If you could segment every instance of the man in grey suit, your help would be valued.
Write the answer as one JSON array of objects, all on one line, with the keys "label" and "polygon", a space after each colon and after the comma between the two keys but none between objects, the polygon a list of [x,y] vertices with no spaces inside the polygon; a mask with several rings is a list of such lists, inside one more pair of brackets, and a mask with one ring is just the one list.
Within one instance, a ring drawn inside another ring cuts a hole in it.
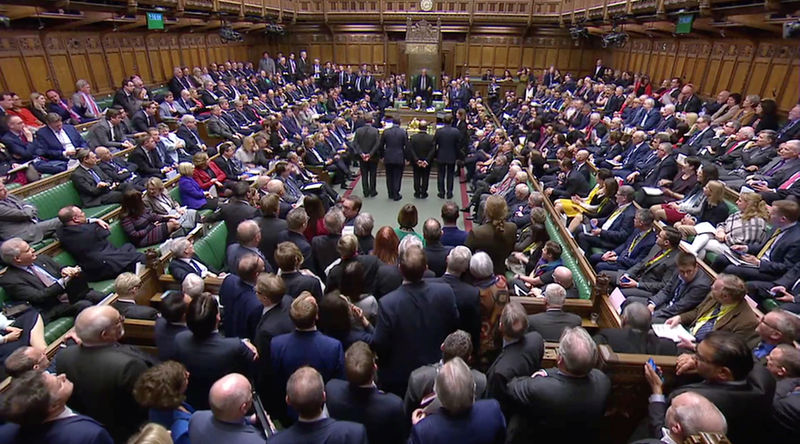
[{"label": "man in grey suit", "polygon": [[373,197],[377,196],[376,185],[376,179],[378,159],[378,149],[380,142],[380,138],[378,130],[373,126],[374,120],[373,115],[369,113],[365,115],[365,125],[356,130],[353,142],[353,149],[356,156],[358,156],[360,165],[362,186],[364,197]]},{"label": "man in grey suit", "polygon": [[237,373],[230,373],[216,381],[212,386],[209,392],[209,403],[212,410],[201,410],[194,413],[189,422],[189,437],[192,443],[207,444],[229,443],[234,444],[262,444],[266,442],[265,434],[249,424],[245,419],[252,404],[252,386],[245,376]]},{"label": "man in grey suit", "polygon": [[[680,252],[676,259],[677,272],[665,286],[651,298],[645,301],[640,300],[648,305],[653,314],[653,322],[660,323],[671,317],[693,309],[703,301],[711,288],[711,278],[705,273],[700,271],[696,257],[690,253]],[[628,303],[634,301],[635,295],[625,302]]]},{"label": "man in grey suit", "polygon": [[80,149],[75,157],[80,161],[80,165],[76,168],[71,175],[71,179],[81,199],[83,206],[90,207],[121,202],[123,196],[122,191],[117,190],[118,185],[122,189],[126,188],[126,184],[117,184],[113,182],[113,179],[109,178],[104,171],[97,166],[98,160],[96,154],[86,149]]},{"label": "man in grey suit", "polygon": [[242,136],[236,132],[235,128],[231,128],[229,124],[224,121],[221,117],[222,113],[222,109],[217,105],[210,106],[211,116],[206,121],[207,130],[210,137],[218,137],[233,142],[237,147],[242,145]]},{"label": "man in grey suit", "polygon": [[400,127],[401,121],[399,118],[394,118],[392,127],[385,129],[380,139],[379,146],[380,151],[383,157],[386,170],[386,176],[387,190],[389,197],[395,201],[398,201],[402,199],[400,192],[405,159],[405,152],[408,142],[408,136],[405,130]]},{"label": "man in grey suit", "polygon": [[105,117],[100,119],[99,121],[90,127],[88,134],[86,138],[88,146],[93,149],[99,146],[103,146],[117,151],[134,147],[134,144],[129,140],[125,138],[125,134],[120,124],[124,118],[121,110],[116,108],[109,108],[105,113]]},{"label": "man in grey suit", "polygon": [[0,182],[0,239],[9,239],[17,237],[22,239],[29,243],[37,243],[46,237],[50,237],[62,223],[56,218],[45,220],[38,220],[38,209],[34,206],[23,201],[17,197],[8,193],[8,191],[4,183]]},{"label": "man in grey suit", "polygon": [[564,312],[562,309],[566,295],[566,290],[559,284],[553,283],[546,286],[543,293],[546,305],[546,311],[544,312],[528,316],[528,330],[540,333],[545,341],[557,342],[560,338],[562,331],[566,328],[581,326],[582,320],[578,314]]}]

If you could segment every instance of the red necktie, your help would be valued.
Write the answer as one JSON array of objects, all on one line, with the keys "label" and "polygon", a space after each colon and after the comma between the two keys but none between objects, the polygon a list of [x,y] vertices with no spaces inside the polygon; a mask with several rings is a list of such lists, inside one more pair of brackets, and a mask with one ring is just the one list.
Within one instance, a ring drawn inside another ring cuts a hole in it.
[{"label": "red necktie", "polygon": [[735,150],[741,142],[736,142],[727,150],[725,154],[729,154]]},{"label": "red necktie", "polygon": [[23,143],[27,144],[28,142],[27,137],[24,132],[20,132],[19,136]]},{"label": "red necktie", "polygon": [[800,179],[800,171],[799,171],[794,174],[791,177],[778,187],[778,189],[783,190],[785,190],[789,188],[799,179]]}]

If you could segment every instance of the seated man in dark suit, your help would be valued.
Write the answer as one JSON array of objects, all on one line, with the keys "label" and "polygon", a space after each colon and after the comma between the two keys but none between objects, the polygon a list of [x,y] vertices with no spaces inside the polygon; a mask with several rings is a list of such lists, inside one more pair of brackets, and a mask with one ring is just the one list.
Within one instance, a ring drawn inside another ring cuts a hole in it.
[{"label": "seated man in dark suit", "polygon": [[404,396],[409,375],[415,369],[422,365],[434,362],[440,358],[440,345],[449,333],[458,327],[458,314],[453,291],[448,285],[428,282],[422,279],[427,266],[422,248],[414,246],[407,249],[399,258],[399,268],[402,274],[404,283],[398,288],[383,297],[379,308],[378,321],[374,335],[373,346],[381,358],[381,367],[378,374],[383,389]]},{"label": "seated man in dark suit", "polygon": [[[671,442],[679,443],[685,442],[688,437],[701,433],[713,433],[725,435],[728,429],[726,418],[714,404],[702,395],[694,392],[685,392],[674,397],[668,409],[664,400],[649,403],[649,432],[653,439],[635,441],[635,444],[641,444]],[[663,394],[656,394],[654,389],[654,394],[663,398]],[[646,379],[651,380],[649,374]]]},{"label": "seated man in dark suit", "polygon": [[[645,369],[645,375],[653,390],[653,394],[650,398],[650,404],[662,404],[658,406],[650,405],[651,415],[654,409],[659,407],[662,412],[666,410],[666,404],[673,402],[678,395],[688,392],[693,392],[703,396],[713,403],[728,420],[728,431],[727,436],[731,442],[742,443],[758,443],[764,440],[763,432],[770,429],[773,396],[776,384],[770,373],[762,365],[754,365],[751,349],[742,337],[733,333],[724,331],[713,331],[699,344],[696,355],[685,355],[694,361],[694,367],[703,381],[682,386],[670,393],[669,401],[664,397],[661,380],[650,367]],[[679,356],[678,365],[679,374],[682,362]]]},{"label": "seated man in dark suit", "polygon": [[313,266],[312,270],[319,276],[322,277],[326,275],[326,270],[339,256],[336,249],[339,240],[344,226],[345,218],[341,210],[334,208],[329,210],[324,217],[323,221],[328,234],[315,236],[311,242],[312,250]]},{"label": "seated man in dark suit", "polygon": [[595,334],[594,339],[597,344],[608,344],[616,353],[628,353],[677,356],[677,348],[672,340],[657,337],[651,330],[651,324],[652,314],[645,304],[637,302],[627,304],[622,313],[622,328],[603,328]]},{"label": "seated man in dark suit", "polygon": [[90,289],[80,267],[64,267],[47,256],[37,255],[28,243],[18,238],[12,238],[0,244],[0,256],[8,268],[0,277],[0,284],[13,301],[26,302],[41,312],[44,323],[60,317],[77,315],[80,311],[102,300],[104,296]]},{"label": "seated man in dark suit", "polygon": [[293,373],[286,384],[285,388],[287,404],[298,414],[300,421],[282,431],[270,439],[272,444],[294,444],[300,442],[311,444],[368,444],[367,431],[363,425],[345,421],[337,421],[323,415],[326,396],[323,378],[313,367],[303,366]]},{"label": "seated man in dark suit", "polygon": [[633,222],[635,215],[636,209],[633,204],[635,190],[630,185],[624,185],[619,188],[616,197],[618,207],[609,217],[601,219],[592,219],[593,224],[597,227],[588,233],[579,233],[577,237],[578,244],[584,251],[587,256],[591,254],[591,248],[595,247],[607,249],[607,250],[614,249],[626,240],[634,230],[634,226]]},{"label": "seated man in dark suit", "polygon": [[335,419],[356,422],[364,425],[370,442],[405,444],[408,428],[407,421],[403,414],[403,401],[396,395],[379,391],[374,382],[377,368],[376,357],[366,342],[358,341],[349,347],[345,355],[345,372],[348,380],[332,379],[326,384],[326,406],[331,417]]},{"label": "seated man in dark suit", "polygon": [[74,385],[63,376],[59,376],[45,371],[28,371],[12,380],[0,399],[0,414],[8,421],[0,429],[0,441],[11,444],[60,442],[66,444],[92,443],[99,444],[112,444],[112,437],[99,422],[85,415],[73,413],[65,406],[73,393]]},{"label": "seated man in dark suit", "polygon": [[[692,309],[701,303],[711,289],[711,278],[701,270],[694,255],[688,253],[680,252],[676,259],[677,272],[663,288],[651,298],[645,301],[653,314],[654,322],[659,323],[673,316]],[[636,297],[631,297],[627,301],[634,301]]]},{"label": "seated man in dark suit", "polygon": [[594,368],[598,354],[597,347],[587,332],[581,327],[565,329],[559,342],[557,367],[537,372],[533,376],[525,375],[516,378],[508,384],[508,392],[515,409],[516,414],[509,422],[514,431],[509,438],[511,442],[551,441],[572,442],[585,442],[592,441],[605,412],[606,402],[611,390],[610,379],[601,371]]},{"label": "seated man in dark suit", "polygon": [[113,179],[107,176],[104,171],[97,166],[98,160],[96,154],[86,149],[79,149],[76,155],[76,159],[81,163],[78,167],[74,169],[71,175],[71,179],[81,199],[82,203],[85,207],[90,207],[115,203],[120,203],[122,199],[122,192],[120,190],[125,188],[124,184],[115,183]]},{"label": "seated man in dark suit", "polygon": [[[155,343],[158,350],[158,359],[163,362],[174,358],[175,352],[175,337],[180,333],[187,330],[186,323],[186,317],[188,306],[192,299],[191,294],[201,294],[204,286],[202,279],[195,275],[187,276],[182,285],[182,291],[168,291],[163,294],[159,308],[161,316],[156,319],[154,334]],[[200,293],[194,293],[197,289]]]},{"label": "seated man in dark suit", "polygon": [[46,120],[46,125],[37,131],[34,142],[36,146],[36,154],[50,160],[60,160],[65,161],[73,157],[79,148],[89,148],[86,142],[72,125],[64,124],[61,117],[57,114],[48,112]]},{"label": "seated man in dark suit", "polygon": [[537,332],[542,336],[545,341],[556,342],[560,339],[563,330],[567,328],[579,326],[583,323],[580,316],[574,313],[564,312],[562,309],[566,295],[566,291],[560,284],[548,284],[544,289],[543,294],[547,311],[528,316],[528,330]]},{"label": "seated man in dark suit", "polygon": [[189,274],[194,274],[202,278],[210,277],[224,279],[228,273],[218,273],[204,264],[196,257],[192,240],[186,237],[180,237],[172,240],[170,247],[172,258],[168,267],[168,271],[178,283],[182,283]]},{"label": "seated man in dark suit", "polygon": [[[291,374],[301,367],[308,365],[316,369],[325,381],[344,375],[344,355],[341,343],[337,340],[323,334],[316,329],[316,322],[318,315],[318,306],[316,301],[310,293],[303,293],[292,302],[290,310],[290,316],[295,326],[295,331],[278,336],[273,338],[270,344],[270,359],[274,373],[273,381],[274,393],[281,393]],[[292,420],[293,412],[288,412],[287,417]],[[281,414],[279,418],[285,417]]]},{"label": "seated man in dark suit", "polygon": [[452,201],[444,203],[441,210],[441,214],[443,225],[442,229],[443,233],[440,239],[443,245],[452,246],[463,245],[466,240],[467,232],[458,228],[457,221],[459,214],[459,207]]},{"label": "seated man in dark suit", "polygon": [[541,335],[536,332],[529,332],[527,318],[525,310],[519,302],[511,302],[504,307],[499,322],[499,330],[503,336],[503,349],[487,371],[487,397],[497,399],[506,413],[510,412],[510,401],[508,389],[508,383],[516,377],[526,376],[528,377],[541,368],[541,363],[544,353],[544,342]]},{"label": "seated man in dark suit", "polygon": [[144,179],[135,173],[136,166],[128,163],[123,157],[114,157],[109,149],[103,146],[99,146],[93,150],[98,158],[98,166],[112,182],[123,183],[128,183],[141,192],[145,190]]},{"label": "seated man in dark suit", "polygon": [[673,227],[667,226],[657,235],[656,245],[652,247],[645,259],[626,270],[604,272],[611,278],[612,283],[616,284],[626,298],[631,297],[650,299],[663,288],[676,272],[675,261],[678,254],[681,235],[679,231]]},{"label": "seated man in dark suit", "polygon": [[629,268],[643,260],[653,246],[655,242],[657,234],[653,228],[654,218],[652,212],[646,208],[636,210],[634,221],[634,229],[625,242],[620,244],[615,248],[602,253],[592,254],[589,258],[590,263],[594,266],[597,272],[608,271],[624,270]]},{"label": "seated man in dark suit", "polygon": [[774,434],[777,440],[783,440],[788,443],[796,441],[800,432],[797,427],[797,420],[800,414],[800,399],[797,395],[797,388],[800,384],[800,350],[789,344],[780,344],[770,352],[767,361],[767,368],[777,381],[773,404],[775,425]]},{"label": "seated man in dark suit", "polygon": [[436,377],[435,391],[437,398],[441,403],[441,407],[436,410],[431,409],[431,415],[421,409],[416,410],[412,416],[413,425],[409,442],[442,442],[501,443],[506,441],[506,422],[497,400],[489,399],[475,401],[475,384],[469,368],[461,358],[456,357],[444,364]]},{"label": "seated man in dark suit", "polygon": [[230,373],[247,374],[252,361],[258,358],[256,349],[249,340],[232,337],[224,337],[218,332],[219,322],[219,307],[214,297],[206,292],[190,301],[186,318],[188,330],[180,333],[175,337],[175,354],[173,359],[183,364],[193,376],[189,381],[186,393],[188,403],[199,410],[209,407],[209,389],[219,378]]},{"label": "seated man in dark suit", "polygon": [[75,331],[81,343],[60,351],[56,364],[56,373],[65,375],[74,385],[74,393],[70,400],[71,406],[104,424],[116,442],[124,441],[139,428],[140,424],[147,419],[147,412],[137,404],[132,395],[133,387],[139,376],[153,364],[152,358],[132,346],[120,344],[119,341],[124,333],[123,318],[115,308],[108,306],[96,306],[88,308],[79,314],[75,321]]},{"label": "seated man in dark suit", "polygon": [[147,178],[152,177],[157,177],[163,179],[166,177],[166,173],[174,168],[165,165],[158,152],[156,138],[151,135],[146,135],[141,139],[139,144],[128,156],[128,161],[136,166],[136,171],[139,176]]},{"label": "seated man in dark suit", "polygon": [[224,376],[213,383],[208,394],[208,401],[211,410],[199,410],[192,414],[188,427],[191,442],[197,444],[219,444],[223,443],[242,444],[257,444],[266,442],[264,432],[250,425],[246,418],[252,406],[252,387],[247,378],[241,374],[233,373]]},{"label": "seated man in dark suit", "polygon": [[66,206],[59,211],[58,216],[63,225],[57,231],[57,236],[61,243],[63,248],[71,254],[84,271],[87,277],[91,277],[92,281],[97,281],[114,278],[122,272],[127,271],[135,272],[136,263],[144,263],[146,259],[144,254],[137,251],[132,244],[127,243],[120,247],[113,246],[108,239],[110,232],[106,223],[101,221],[93,223],[87,219],[85,214],[78,206]]},{"label": "seated man in dark suit", "polygon": [[237,182],[232,189],[233,193],[231,199],[217,211],[209,216],[205,217],[204,222],[215,222],[221,220],[225,221],[228,233],[226,241],[226,245],[232,244],[236,241],[237,229],[241,222],[249,219],[253,219],[259,216],[259,211],[248,203],[247,198],[249,190],[249,185],[244,182]]},{"label": "seated man in dark suit", "polygon": [[261,231],[257,223],[253,220],[248,219],[241,222],[236,229],[238,242],[228,245],[226,252],[226,257],[228,270],[232,274],[238,275],[239,263],[242,258],[247,255],[255,255],[262,259],[263,263],[263,268],[259,271],[266,272],[273,272],[273,268],[267,263],[265,255],[260,251],[258,247],[261,240]]},{"label": "seated man in dark suit", "polygon": [[300,270],[300,266],[303,262],[303,256],[296,244],[288,241],[278,244],[274,255],[283,280],[286,287],[285,293],[292,298],[295,298],[305,291],[311,293],[317,301],[321,301],[322,297],[322,288],[320,280],[308,270]]},{"label": "seated man in dark suit", "polygon": [[586,197],[590,189],[589,185],[584,175],[574,167],[571,159],[566,158],[561,160],[560,164],[561,172],[558,176],[564,176],[553,186],[545,189],[545,195],[553,201],[560,198],[568,199],[576,195],[582,197]]},{"label": "seated man in dark suit", "polygon": [[251,253],[243,256],[238,265],[238,274],[229,274],[223,281],[219,289],[219,300],[224,309],[221,325],[227,336],[253,339],[257,324],[262,314],[263,308],[255,293],[255,285],[259,275],[263,272],[264,264],[263,260],[257,255]]},{"label": "seated man in dark suit", "polygon": [[[434,392],[434,385],[436,376],[444,364],[452,359],[457,357],[468,363],[472,362],[473,350],[472,342],[468,333],[462,330],[457,330],[446,337],[441,346],[442,352],[442,357],[440,361],[432,364],[425,365],[414,370],[409,377],[408,386],[404,399],[404,411],[406,418],[411,418],[413,411],[422,406],[422,402],[430,397]],[[486,375],[472,367],[471,371],[475,386],[475,398],[483,398],[486,390]],[[440,405],[436,399],[431,402]]]},{"label": "seated man in dark suit", "polygon": [[428,218],[423,225],[423,236],[427,244],[424,249],[429,269],[435,273],[437,277],[441,276],[445,273],[446,267],[446,259],[452,247],[444,247],[440,241],[442,234],[441,224],[434,218]]},{"label": "seated man in dark suit", "polygon": [[[459,315],[459,329],[469,333],[473,344],[479,344],[481,323],[480,290],[475,286],[462,279],[468,271],[472,254],[468,247],[460,245],[450,249],[446,259],[446,272],[434,281],[448,284],[452,289],[456,298],[456,304]],[[465,361],[469,362],[466,356]]]}]

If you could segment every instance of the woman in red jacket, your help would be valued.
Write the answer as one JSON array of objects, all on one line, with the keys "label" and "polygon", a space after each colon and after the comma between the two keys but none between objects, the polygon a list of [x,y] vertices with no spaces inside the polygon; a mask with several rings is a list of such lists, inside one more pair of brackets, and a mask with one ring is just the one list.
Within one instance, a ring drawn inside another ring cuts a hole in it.
[{"label": "woman in red jacket", "polygon": [[204,191],[209,191],[212,186],[216,186],[216,190],[221,194],[224,189],[224,182],[227,178],[226,174],[213,162],[209,162],[209,156],[204,152],[199,152],[194,155],[192,159],[195,168],[192,176]]}]

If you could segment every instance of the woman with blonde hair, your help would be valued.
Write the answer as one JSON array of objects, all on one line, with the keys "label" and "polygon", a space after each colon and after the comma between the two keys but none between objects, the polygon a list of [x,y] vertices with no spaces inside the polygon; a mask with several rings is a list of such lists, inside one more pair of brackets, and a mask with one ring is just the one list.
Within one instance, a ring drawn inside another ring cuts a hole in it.
[{"label": "woman with blonde hair", "polygon": [[192,230],[196,226],[197,218],[197,214],[196,210],[182,206],[172,198],[170,194],[165,191],[165,187],[161,179],[156,177],[152,177],[146,180],[147,193],[143,196],[143,200],[145,208],[154,214],[164,216],[176,216],[181,226],[188,231]]},{"label": "woman with blonde hair", "polygon": [[508,210],[507,204],[504,198],[498,195],[492,195],[487,198],[484,211],[486,223],[472,229],[468,235],[465,245],[474,252],[483,251],[487,253],[492,260],[495,274],[502,275],[506,272],[505,260],[513,250],[515,244],[517,228],[515,224],[506,221]]},{"label": "woman with blonde hair", "polygon": [[241,162],[248,168],[254,168],[256,163],[257,145],[253,135],[247,135],[242,141],[242,145],[235,151],[234,157]]},{"label": "woman with blonde hair", "polygon": [[767,228],[769,217],[767,207],[760,194],[749,192],[740,194],[736,202],[739,211],[732,214],[724,221],[716,226],[715,232],[698,234],[694,239],[690,247],[701,259],[709,252],[717,254],[732,253],[730,246],[737,245],[760,244],[765,240],[767,233]]},{"label": "woman with blonde hair", "polygon": [[[189,377],[189,373],[183,365],[174,361],[167,361],[151,368],[141,375],[136,382],[133,389],[134,399],[143,407],[148,409],[149,420],[151,424],[146,425],[139,436],[144,435],[145,429],[153,425],[164,428],[168,430],[175,444],[189,444],[189,421],[194,410],[185,400]],[[162,441],[147,441],[137,440],[136,443],[153,443]]]},{"label": "woman with blonde hair", "polygon": [[47,100],[46,96],[38,92],[33,92],[30,96],[30,102],[29,109],[31,112],[39,121],[44,122],[46,121],[46,117],[49,111],[46,109],[47,104]]},{"label": "woman with blonde hair", "polygon": [[701,222],[705,222],[715,226],[725,220],[728,216],[728,209],[724,202],[725,185],[721,182],[717,180],[710,180],[703,188],[703,192],[705,199],[696,215],[687,214],[679,221],[674,224],[674,227],[678,229],[684,237],[693,236],[697,234],[696,225]]}]

